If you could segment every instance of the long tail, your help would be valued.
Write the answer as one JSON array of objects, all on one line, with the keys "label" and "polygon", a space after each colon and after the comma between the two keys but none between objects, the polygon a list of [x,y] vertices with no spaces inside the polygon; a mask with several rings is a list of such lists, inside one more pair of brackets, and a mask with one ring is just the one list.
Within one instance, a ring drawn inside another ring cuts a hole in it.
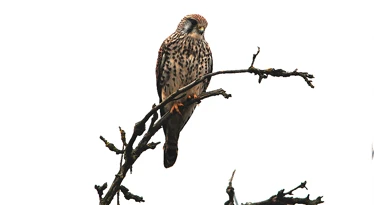
[{"label": "long tail", "polygon": [[181,124],[183,119],[179,114],[173,114],[170,118],[167,123],[163,125],[165,135],[164,154],[164,167],[167,168],[173,166],[176,161],[178,153],[178,141],[181,128]]},{"label": "long tail", "polygon": [[178,153],[178,141],[180,133],[184,127],[184,126],[190,118],[196,106],[195,104],[194,106],[190,106],[184,109],[181,115],[177,113],[172,114],[168,120],[163,126],[164,131],[165,135],[164,154],[164,167],[167,168],[173,166],[176,161]]},{"label": "long tail", "polygon": [[[177,140],[174,139],[178,139],[179,136],[174,136],[172,137],[166,137],[170,140],[164,144],[164,167],[167,168],[168,168],[174,165],[176,161],[178,153],[178,149]],[[175,142],[172,142],[173,141]]]}]

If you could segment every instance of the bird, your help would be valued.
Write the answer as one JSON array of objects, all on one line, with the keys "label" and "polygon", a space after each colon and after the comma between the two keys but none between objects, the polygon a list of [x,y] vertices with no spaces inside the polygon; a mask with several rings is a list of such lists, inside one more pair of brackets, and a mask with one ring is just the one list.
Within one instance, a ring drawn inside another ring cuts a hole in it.
[{"label": "bird", "polygon": [[[213,71],[213,60],[211,50],[204,36],[205,31],[208,25],[207,21],[202,15],[196,14],[185,15],[178,25],[176,30],[168,37],[164,40],[159,49],[156,67],[156,81],[158,94],[160,103],[180,88],[184,87],[198,78]],[[201,93],[205,92],[210,82],[210,78],[206,78],[205,80],[174,99],[176,99],[166,104],[160,111],[161,116],[170,111],[171,115],[162,126],[165,135],[164,154],[164,167],[169,168],[175,164],[178,154],[178,142],[180,133],[192,115],[197,103],[184,107],[184,104],[187,100],[197,98]]]}]

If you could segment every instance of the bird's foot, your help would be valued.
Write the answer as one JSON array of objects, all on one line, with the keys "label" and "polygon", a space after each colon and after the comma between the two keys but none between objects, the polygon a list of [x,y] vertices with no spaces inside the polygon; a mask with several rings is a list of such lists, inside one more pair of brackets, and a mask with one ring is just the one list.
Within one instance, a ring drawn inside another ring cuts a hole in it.
[{"label": "bird's foot", "polygon": [[[188,98],[186,99],[190,100],[198,98],[199,97],[195,94],[193,94],[186,97]],[[201,101],[200,100],[195,103],[199,104]]]},{"label": "bird's foot", "polygon": [[187,96],[188,99],[195,99],[199,97],[195,94]]},{"label": "bird's foot", "polygon": [[170,110],[170,113],[174,113],[174,111],[175,111],[181,115],[181,113],[179,109],[180,106],[185,106],[180,102],[175,102],[172,106]]}]

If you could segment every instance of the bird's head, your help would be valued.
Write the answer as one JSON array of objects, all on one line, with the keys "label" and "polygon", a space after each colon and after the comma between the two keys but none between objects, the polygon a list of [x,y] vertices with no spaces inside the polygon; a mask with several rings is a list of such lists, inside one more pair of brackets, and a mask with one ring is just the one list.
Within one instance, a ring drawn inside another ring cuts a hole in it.
[{"label": "bird's head", "polygon": [[194,38],[199,39],[204,38],[204,34],[205,30],[207,27],[208,23],[204,17],[198,14],[192,14],[184,17],[179,24],[177,30],[177,32],[180,32],[188,35]]}]

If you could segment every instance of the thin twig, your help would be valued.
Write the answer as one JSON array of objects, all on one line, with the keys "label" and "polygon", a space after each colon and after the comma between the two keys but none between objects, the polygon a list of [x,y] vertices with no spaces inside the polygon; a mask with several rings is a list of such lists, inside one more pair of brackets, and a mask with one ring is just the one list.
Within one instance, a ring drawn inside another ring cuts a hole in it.
[{"label": "thin twig", "polygon": [[304,188],[308,190],[307,186],[306,188],[306,183],[308,182],[305,181],[303,182],[298,186],[288,192],[284,193],[284,196],[289,195],[293,195],[293,193],[292,192],[300,188]]},{"label": "thin twig", "polygon": [[123,154],[124,152],[123,148],[122,150],[119,150],[119,149],[115,147],[115,145],[107,141],[104,137],[100,136],[100,138],[105,144],[107,148],[108,146],[108,149],[116,153],[117,154]]},{"label": "thin twig", "polygon": [[[121,136],[122,145],[122,149],[123,151],[126,145],[127,145],[126,140],[126,134],[124,130],[123,131],[119,125],[119,129]],[[117,205],[120,205],[120,199],[119,195],[120,195],[119,191],[117,191]],[[124,153],[121,154],[120,163],[120,169],[122,166],[123,161],[124,155],[123,157]]]},{"label": "thin twig", "polygon": [[253,54],[252,61],[250,68],[253,68],[254,64],[255,61],[257,56],[260,52],[260,47],[257,47],[258,49],[256,54]]},{"label": "thin twig", "polygon": [[[158,116],[157,112],[156,111],[153,115],[152,119],[151,117],[151,122],[149,126],[149,129],[153,127],[155,122],[156,120],[157,122]],[[155,103],[154,105],[153,103],[152,109],[156,107]]]},{"label": "thin twig", "polygon": [[98,185],[96,185],[93,187],[97,190],[99,197],[100,201],[101,201],[103,193],[103,192],[107,187],[107,183],[105,182],[102,186]]},{"label": "thin twig", "polygon": [[136,201],[137,202],[145,202],[143,198],[143,197],[135,195],[130,192],[129,193],[129,189],[122,185],[120,187],[120,191],[123,193],[124,197],[128,200],[132,199]]},{"label": "thin twig", "polygon": [[229,182],[229,183],[233,184],[232,183],[234,177],[234,173],[235,175],[236,170],[234,170],[230,179]]},{"label": "thin twig", "polygon": [[120,126],[119,128],[121,136],[121,140],[123,144],[123,150],[125,146],[127,146],[126,138],[126,134],[124,130],[120,129],[122,128]]},{"label": "thin twig", "polygon": [[234,187],[232,185],[233,178],[236,171],[237,170],[234,170],[231,177],[229,181],[229,184],[227,188],[226,187],[226,192],[229,196],[229,200],[224,203],[226,205],[234,205],[234,198],[237,205],[238,205],[238,203],[235,197]]}]

